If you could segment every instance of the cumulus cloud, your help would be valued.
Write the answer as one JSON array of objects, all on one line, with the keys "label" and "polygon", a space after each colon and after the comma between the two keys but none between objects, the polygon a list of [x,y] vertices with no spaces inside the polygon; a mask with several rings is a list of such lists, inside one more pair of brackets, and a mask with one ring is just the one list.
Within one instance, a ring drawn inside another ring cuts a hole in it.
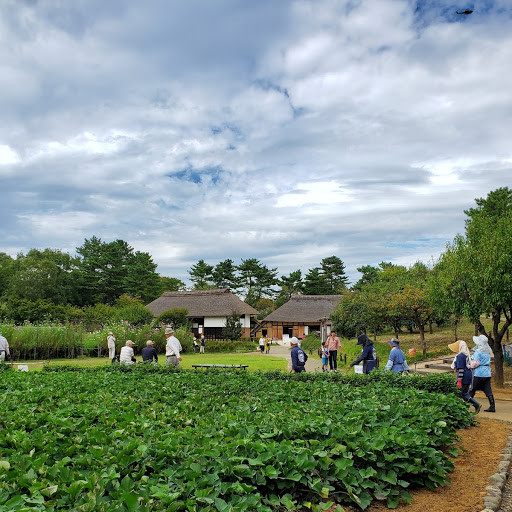
[{"label": "cumulus cloud", "polygon": [[344,261],[352,281],[356,281],[358,266],[386,261],[407,264],[435,259],[454,235],[464,229],[463,211],[494,188],[509,185],[512,160],[510,150],[512,73],[505,64],[512,58],[512,10],[505,1],[475,0],[472,16],[459,17],[445,2],[402,0],[265,0],[254,3],[192,1],[178,7],[162,0],[152,0],[143,7],[133,0],[110,6],[98,0],[65,4],[52,0],[17,2],[9,0],[0,5],[0,107],[4,116],[0,131],[0,177],[4,199],[1,204],[0,250],[13,254],[35,247],[59,247],[70,251],[94,234],[108,241],[119,238],[153,255],[161,274],[187,279],[187,270],[201,258],[210,262],[255,257],[283,273],[317,266],[322,258],[335,254]]}]

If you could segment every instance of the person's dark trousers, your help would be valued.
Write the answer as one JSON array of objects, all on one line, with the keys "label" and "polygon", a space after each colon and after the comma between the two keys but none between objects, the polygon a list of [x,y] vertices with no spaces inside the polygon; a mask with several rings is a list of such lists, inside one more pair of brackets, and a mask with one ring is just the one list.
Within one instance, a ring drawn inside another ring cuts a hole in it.
[{"label": "person's dark trousers", "polygon": [[337,370],[337,350],[330,350],[329,353],[329,362],[330,370]]},{"label": "person's dark trousers", "polygon": [[467,385],[463,385],[460,390],[460,395],[463,400],[469,403],[474,406],[476,414],[477,413],[481,410],[481,406],[474,398],[470,396],[470,392],[469,391],[470,386],[468,383]]},{"label": "person's dark trousers", "polygon": [[493,396],[491,385],[491,377],[474,377],[473,382],[473,387],[470,394],[473,399],[476,391],[481,390],[485,393],[490,405],[488,409],[485,410],[485,412],[495,412],[495,400]]},{"label": "person's dark trousers", "polygon": [[297,368],[296,366],[295,373],[300,373],[305,372],[305,367],[303,366],[298,366]]}]

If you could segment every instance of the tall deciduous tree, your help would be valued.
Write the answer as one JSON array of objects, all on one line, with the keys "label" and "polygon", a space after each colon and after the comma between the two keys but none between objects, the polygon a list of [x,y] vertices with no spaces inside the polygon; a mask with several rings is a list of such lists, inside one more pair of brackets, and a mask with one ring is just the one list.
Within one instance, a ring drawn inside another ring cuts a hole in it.
[{"label": "tall deciduous tree", "polygon": [[[446,301],[450,303],[454,313],[459,312],[477,325],[480,333],[485,334],[493,351],[497,384],[502,385],[504,381],[502,341],[512,322],[512,190],[505,187],[490,192],[486,198],[476,199],[477,207],[464,211],[467,214],[465,236],[457,236],[452,243],[448,245],[438,264],[437,284],[444,292]],[[493,325],[492,332],[487,332],[481,320],[482,314],[490,314]]]},{"label": "tall deciduous tree", "polygon": [[31,249],[26,255],[20,254],[10,267],[13,272],[9,280],[8,293],[13,296],[31,301],[36,301],[40,299],[48,300],[54,304],[61,304],[74,303],[77,299],[77,275],[79,261],[68,254],[57,250],[47,249],[43,250]]}]

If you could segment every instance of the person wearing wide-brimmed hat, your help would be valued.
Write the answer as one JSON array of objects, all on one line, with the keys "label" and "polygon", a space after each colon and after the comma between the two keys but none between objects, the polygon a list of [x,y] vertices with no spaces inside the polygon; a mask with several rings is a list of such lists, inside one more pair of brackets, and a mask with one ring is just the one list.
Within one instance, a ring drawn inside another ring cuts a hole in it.
[{"label": "person wearing wide-brimmed hat", "polygon": [[457,340],[457,341],[448,345],[451,351],[457,354],[454,359],[451,366],[457,373],[457,386],[460,390],[460,395],[463,400],[473,405],[477,414],[481,410],[481,405],[470,395],[470,391],[473,380],[473,374],[471,368],[471,358],[469,350],[465,341],[461,340]]},{"label": "person wearing wide-brimmed hat", "polygon": [[401,373],[409,370],[404,353],[400,348],[398,339],[393,338],[387,342],[391,349],[389,359],[384,369],[386,370],[390,370],[396,373]]},{"label": "person wearing wide-brimmed hat", "polygon": [[493,396],[491,385],[491,349],[488,344],[488,339],[485,335],[473,336],[473,340],[476,345],[472,357],[474,372],[473,386],[470,393],[471,397],[474,397],[476,391],[481,390],[484,392],[489,402],[489,408],[484,411],[487,412],[495,412],[495,400]]}]

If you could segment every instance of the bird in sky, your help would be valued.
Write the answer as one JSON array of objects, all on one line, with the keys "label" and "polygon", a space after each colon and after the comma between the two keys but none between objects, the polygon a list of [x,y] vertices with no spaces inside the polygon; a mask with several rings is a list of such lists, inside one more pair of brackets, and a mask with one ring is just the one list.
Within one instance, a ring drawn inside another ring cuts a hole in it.
[{"label": "bird in sky", "polygon": [[456,11],[457,14],[468,15],[474,12],[472,11],[474,10],[465,9],[467,10],[461,11]]}]

